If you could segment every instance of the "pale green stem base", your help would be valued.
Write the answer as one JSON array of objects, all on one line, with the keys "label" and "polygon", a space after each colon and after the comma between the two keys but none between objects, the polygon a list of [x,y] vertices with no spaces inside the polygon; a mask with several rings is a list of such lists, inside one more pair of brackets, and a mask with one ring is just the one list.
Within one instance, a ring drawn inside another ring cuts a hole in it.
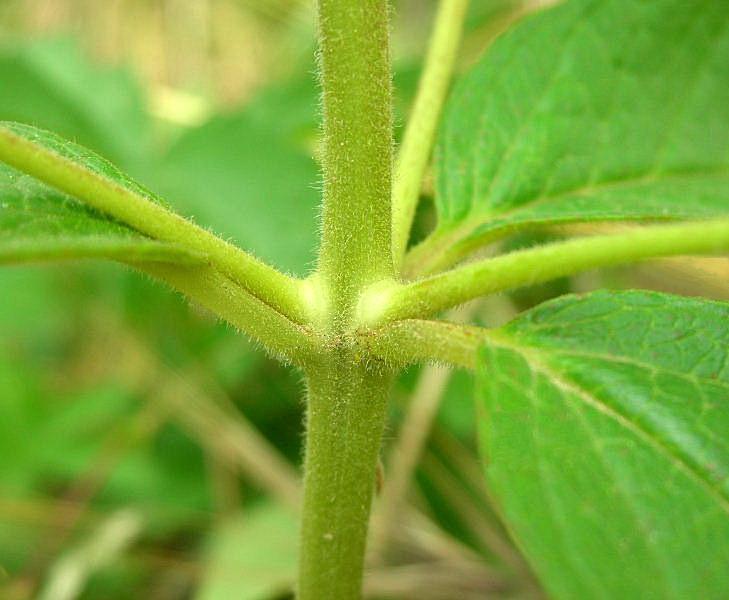
[{"label": "pale green stem base", "polygon": [[349,353],[335,351],[307,369],[308,398],[307,439],[305,466],[304,499],[297,598],[301,600],[355,600],[360,598],[368,521],[375,483],[377,462],[385,420],[391,376],[373,372],[365,368]]}]

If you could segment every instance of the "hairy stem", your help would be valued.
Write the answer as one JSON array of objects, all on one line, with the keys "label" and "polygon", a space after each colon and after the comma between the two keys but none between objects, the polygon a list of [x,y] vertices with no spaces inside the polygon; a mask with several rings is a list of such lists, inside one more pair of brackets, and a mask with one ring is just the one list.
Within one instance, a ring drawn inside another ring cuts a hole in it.
[{"label": "hairy stem", "polygon": [[335,316],[328,325],[340,330],[347,326],[356,297],[363,286],[376,280],[392,276],[391,224],[392,119],[388,19],[388,4],[386,0],[318,0],[318,13],[320,48],[320,74],[323,93],[324,143],[323,167],[324,177],[324,198],[322,216],[322,238],[319,261],[323,291],[329,314]]},{"label": "hairy stem", "polygon": [[476,351],[486,338],[489,330],[483,328],[447,322],[411,319],[390,323],[368,334],[366,344],[367,350],[373,356],[395,368],[402,368],[414,364],[432,362],[443,363],[457,367],[474,370],[476,365]]},{"label": "hairy stem", "polygon": [[212,267],[190,267],[151,263],[142,265],[133,265],[139,270],[165,282],[197,303],[215,314],[263,345],[270,354],[278,359],[300,365],[313,352],[314,344],[311,332],[306,328],[288,319],[246,291]]},{"label": "hairy stem", "polygon": [[317,0],[324,126],[322,235],[317,274],[307,282],[316,299],[317,311],[315,322],[323,337],[320,352],[305,365],[308,387],[308,401],[304,493],[298,587],[299,599],[353,600],[360,598],[367,527],[379,448],[384,422],[390,377],[365,368],[359,350],[350,338],[356,309],[361,290],[372,283],[393,277],[391,236],[392,100],[387,0]]},{"label": "hairy stem", "polygon": [[104,213],[155,239],[174,243],[201,256],[251,294],[298,323],[305,323],[308,316],[300,296],[300,282],[287,276],[242,250],[167,209],[162,205],[121,185],[97,171],[85,168],[82,163],[73,161],[55,152],[50,148],[16,133],[9,124],[0,124],[0,160],[76,198]]},{"label": "hairy stem", "polygon": [[729,219],[669,225],[645,226],[620,233],[581,238],[516,252],[472,263],[441,274],[393,289],[386,308],[379,317],[381,322],[428,316],[483,295],[534,284],[592,269],[661,257],[697,254],[716,254],[729,251]]},{"label": "hairy stem", "polygon": [[308,389],[307,441],[306,445],[304,497],[297,599],[302,600],[356,600],[360,598],[368,519],[375,481],[376,467],[386,413],[387,398],[391,377],[370,371],[357,363],[353,355],[335,350],[306,369]]},{"label": "hairy stem", "polygon": [[421,189],[422,181],[432,149],[438,122],[450,82],[460,42],[469,0],[441,0],[439,7],[422,77],[413,109],[405,134],[396,167],[392,198],[393,222],[393,255],[395,267],[399,271],[406,249],[410,231]]},{"label": "hairy stem", "polygon": [[[423,450],[429,436],[446,388],[451,376],[452,369],[440,364],[427,364],[423,367],[403,419],[396,443],[391,448],[389,461],[387,465],[387,476],[377,504],[375,525],[371,538],[369,551],[372,556],[380,558],[385,551],[398,521],[401,517],[414,473],[422,456]],[[470,321],[481,303],[472,303],[465,307],[451,311],[447,316],[461,323]]]}]

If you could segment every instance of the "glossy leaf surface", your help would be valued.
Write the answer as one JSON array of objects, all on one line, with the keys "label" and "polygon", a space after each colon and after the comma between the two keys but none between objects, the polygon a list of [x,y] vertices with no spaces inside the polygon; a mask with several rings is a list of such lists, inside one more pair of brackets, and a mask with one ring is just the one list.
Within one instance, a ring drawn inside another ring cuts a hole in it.
[{"label": "glossy leaf surface", "polygon": [[729,305],[648,292],[598,292],[582,297],[569,296],[544,304],[495,332],[481,352],[478,390],[479,403],[485,410],[482,416],[482,443],[488,478],[515,537],[554,598],[722,598],[729,587],[729,448]]}]

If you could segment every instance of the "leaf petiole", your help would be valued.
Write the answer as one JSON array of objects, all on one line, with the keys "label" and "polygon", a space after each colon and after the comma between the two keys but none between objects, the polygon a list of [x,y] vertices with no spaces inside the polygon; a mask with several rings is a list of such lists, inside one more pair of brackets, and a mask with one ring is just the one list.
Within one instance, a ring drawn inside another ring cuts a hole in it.
[{"label": "leaf petiole", "polygon": [[156,263],[132,264],[139,270],[155,278],[163,281],[234,326],[256,341],[260,342],[271,355],[285,362],[301,365],[314,351],[314,340],[308,328],[292,321],[243,289],[238,285],[215,269],[208,266],[186,266]]},{"label": "leaf petiole", "polygon": [[401,319],[423,318],[481,296],[542,282],[596,268],[636,262],[654,258],[685,255],[710,255],[729,251],[729,218],[715,220],[640,227],[625,232],[574,239],[511,253],[471,263],[453,270],[392,289],[380,315],[370,315],[369,319],[383,323]]},{"label": "leaf petiole", "polygon": [[420,193],[424,173],[430,157],[441,112],[447,93],[456,60],[469,0],[441,0],[436,18],[423,73],[411,117],[408,122],[395,170],[392,195],[393,227],[393,256],[396,269],[401,266]]},{"label": "leaf petiole", "polygon": [[[167,209],[161,204],[143,194],[143,189],[121,175],[111,164],[81,148],[54,135],[34,128],[14,123],[0,122],[0,160],[82,201],[100,211],[155,239],[174,243],[205,256],[212,265],[251,294],[292,320],[301,323],[306,322],[306,311],[301,298],[299,281],[287,276],[240,249]],[[94,160],[93,168],[86,167],[82,159]]]}]

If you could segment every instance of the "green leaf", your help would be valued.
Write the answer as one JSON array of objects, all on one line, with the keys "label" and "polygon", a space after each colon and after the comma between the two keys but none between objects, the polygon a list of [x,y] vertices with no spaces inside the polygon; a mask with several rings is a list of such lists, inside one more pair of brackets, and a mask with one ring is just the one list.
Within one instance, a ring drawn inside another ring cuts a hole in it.
[{"label": "green leaf", "polygon": [[244,111],[234,114],[215,118],[199,128],[187,132],[170,150],[162,162],[157,182],[166,196],[174,199],[181,211],[280,268],[300,274],[304,274],[315,258],[319,193],[315,186],[319,178],[317,165],[310,155],[291,141],[288,131],[273,129],[266,122],[270,117],[253,116]]},{"label": "green leaf", "polygon": [[[178,245],[153,240],[126,226],[118,223],[77,201],[36,181],[0,163],[0,264],[41,260],[98,257],[130,261],[192,263],[199,262],[200,257]],[[18,123],[0,122],[0,136],[11,149],[17,144],[25,144],[66,161],[71,173],[63,172],[63,178],[84,177],[89,174],[101,178],[108,184],[150,201],[161,203],[159,199],[107,161],[89,150],[65,140],[51,133]],[[50,168],[59,168],[54,163]]]},{"label": "green leaf", "polygon": [[[209,122],[182,135],[162,159],[160,168],[149,176],[165,196],[173,199],[181,211],[281,269],[300,275],[306,274],[314,263],[317,244],[320,183],[319,167],[313,156],[318,130],[319,87],[311,73],[313,66],[307,63],[301,67],[308,74],[267,88],[240,110],[213,118]],[[398,89],[395,107],[403,113],[415,91],[418,69],[400,66],[394,74]]]},{"label": "green leaf", "polygon": [[264,600],[280,596],[290,590],[295,576],[297,551],[296,520],[286,511],[277,505],[265,504],[230,518],[222,523],[212,540],[208,555],[208,567],[205,579],[197,595],[197,600],[226,600],[230,598],[241,600]]},{"label": "green leaf", "polygon": [[481,426],[487,476],[515,538],[554,598],[724,598],[729,587],[729,450],[726,433],[729,429],[729,305],[648,292],[598,292],[583,297],[567,296],[535,308],[490,336],[480,356],[478,396],[485,409]]},{"label": "green leaf", "polygon": [[162,205],[166,205],[164,201],[146,188],[135,181],[110,162],[96,153],[82,146],[65,139],[54,133],[25,124],[16,122],[0,121],[0,135],[4,138],[3,143],[20,143],[35,146],[39,154],[43,152],[48,152],[71,163],[80,171],[82,170],[104,179],[108,182],[145,199]]},{"label": "green leaf", "polygon": [[0,96],[0,120],[23,122],[58,133],[98,152],[118,164],[137,173],[149,159],[152,148],[150,120],[145,110],[145,101],[137,83],[126,70],[103,68],[90,63],[81,53],[75,43],[67,39],[49,39],[21,45],[11,45],[0,48],[0,79],[3,83],[3,92]]},{"label": "green leaf", "polygon": [[317,81],[314,75],[316,68],[313,58],[314,53],[312,49],[311,55],[307,54],[307,60],[296,68],[296,75],[289,79],[269,86],[256,95],[244,109],[247,119],[263,128],[276,133],[281,139],[300,143],[311,142],[320,131],[319,112],[320,93]]},{"label": "green leaf", "polygon": [[137,261],[187,263],[197,260],[185,249],[175,245],[152,240],[123,225],[114,222],[66,195],[59,193],[29,177],[0,164],[0,264],[19,263],[35,261],[89,258],[105,258],[132,262]]},{"label": "green leaf", "polygon": [[463,251],[520,229],[549,224],[596,221],[697,218],[729,213],[729,13],[724,3],[710,0],[656,0],[652,2],[629,0],[573,0],[527,19],[495,43],[478,65],[460,82],[448,103],[436,151],[438,234],[448,244],[457,243]]}]

